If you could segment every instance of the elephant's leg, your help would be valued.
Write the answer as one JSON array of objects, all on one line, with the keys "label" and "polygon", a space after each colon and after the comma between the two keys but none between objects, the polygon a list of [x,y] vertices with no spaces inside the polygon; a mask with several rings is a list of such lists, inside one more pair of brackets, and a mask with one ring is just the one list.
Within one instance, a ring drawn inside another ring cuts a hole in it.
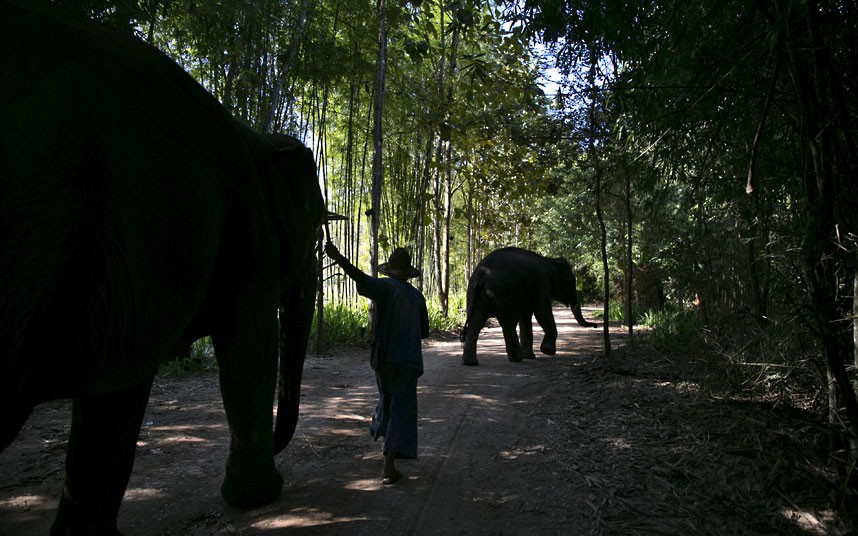
[{"label": "elephant's leg", "polygon": [[221,393],[231,435],[231,442],[221,494],[228,503],[239,506],[252,507],[272,501],[280,494],[283,480],[274,465],[273,456],[274,447],[272,411],[276,381],[278,334],[275,303],[269,307],[254,307],[238,308],[233,312],[232,321],[212,335],[219,368]]},{"label": "elephant's leg", "polygon": [[14,439],[29,417],[32,411],[34,404],[14,400],[7,402],[0,402],[0,407],[6,408],[0,415],[0,451],[4,450]]},{"label": "elephant's leg", "polygon": [[540,347],[541,353],[548,355],[556,355],[556,342],[558,334],[552,311],[549,303],[547,307],[543,308],[535,313],[536,320],[542,328],[545,335]]},{"label": "elephant's leg", "polygon": [[532,314],[529,312],[523,315],[519,321],[519,326],[521,349],[523,357],[527,359],[535,359],[533,348]]},{"label": "elephant's leg", "polygon": [[135,387],[104,396],[76,398],[73,404],[72,422],[66,458],[66,479],[55,522],[50,533],[55,535],[76,534],[119,534],[116,525],[119,508],[132,470],[138,434],[144,415],[153,378],[149,378]]},{"label": "elephant's leg", "polygon": [[523,357],[519,340],[516,330],[517,324],[517,319],[504,317],[504,319],[499,318],[503,333],[508,360],[514,362],[518,362],[522,361]]},{"label": "elephant's leg", "polygon": [[477,344],[480,333],[485,324],[487,317],[480,311],[473,311],[469,320],[464,342],[463,355],[462,359],[464,365],[474,366],[479,364],[477,357]]}]

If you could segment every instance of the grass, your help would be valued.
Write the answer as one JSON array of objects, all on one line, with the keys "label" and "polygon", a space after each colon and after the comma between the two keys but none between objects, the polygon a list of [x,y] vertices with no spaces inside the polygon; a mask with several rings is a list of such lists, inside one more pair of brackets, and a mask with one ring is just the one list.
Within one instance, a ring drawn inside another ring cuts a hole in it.
[{"label": "grass", "polygon": [[[367,309],[364,305],[351,306],[341,303],[326,303],[324,307],[323,344],[325,348],[342,345],[357,345],[366,344],[369,322]],[[317,322],[314,317],[310,337],[310,343],[315,344],[317,333]]]},{"label": "grass", "polygon": [[[624,303],[613,299],[609,304],[609,321],[624,321],[625,319]],[[604,321],[604,308],[600,308],[592,312],[594,318]]]},{"label": "grass", "polygon": [[450,296],[448,300],[448,312],[446,315],[442,313],[436,299],[427,300],[427,308],[429,316],[430,331],[455,331],[465,324],[465,310],[466,306],[464,293],[458,295]]},{"label": "grass", "polygon": [[641,333],[641,337],[648,343],[658,350],[665,351],[678,350],[686,348],[698,337],[702,327],[700,319],[695,310],[669,307],[661,310],[652,310],[645,312],[642,316],[642,324],[652,329]]},{"label": "grass", "polygon": [[[324,311],[323,346],[328,348],[340,345],[355,345],[368,344],[368,331],[369,322],[367,309],[364,303],[360,303],[354,306],[338,303],[326,303]],[[465,316],[465,299],[464,295],[450,297],[448,304],[448,314],[443,314],[436,300],[432,299],[427,301],[427,310],[429,318],[430,331],[455,331],[464,324]],[[316,338],[316,323],[314,319],[310,340],[313,345]]]},{"label": "grass", "polygon": [[211,343],[210,337],[204,337],[191,344],[188,350],[187,354],[178,355],[173,359],[162,364],[159,370],[159,375],[171,377],[182,377],[197,374],[209,369],[214,366],[214,355]]},{"label": "grass", "polygon": [[[347,345],[355,345],[360,346],[369,344],[369,327],[368,311],[364,302],[351,306],[341,303],[326,303],[324,311],[323,347],[328,348]],[[159,371],[159,375],[174,377],[190,376],[210,369],[216,366],[210,338],[206,337],[193,343],[187,354],[178,356],[162,365]],[[442,314],[436,300],[427,300],[427,309],[429,317],[430,331],[457,331],[465,322],[465,296],[451,296],[449,303],[449,314]],[[309,341],[311,348],[316,342],[317,323],[314,317]]]}]

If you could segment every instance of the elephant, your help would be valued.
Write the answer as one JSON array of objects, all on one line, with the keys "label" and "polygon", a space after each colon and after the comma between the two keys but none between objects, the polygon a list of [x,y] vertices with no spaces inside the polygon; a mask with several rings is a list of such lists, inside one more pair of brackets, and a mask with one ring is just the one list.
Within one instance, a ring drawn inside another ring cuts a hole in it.
[{"label": "elephant", "polygon": [[[166,55],[131,35],[71,15],[52,5],[2,0],[0,35],[0,273],[0,452],[11,443],[37,404],[54,399],[73,399],[64,486],[51,534],[118,534],[117,516],[133,466],[136,443],[157,367],[196,339],[210,334],[216,354],[220,385],[231,441],[221,493],[227,503],[250,507],[270,502],[280,494],[283,480],[273,459],[292,439],[298,418],[301,377],[312,320],[317,268],[315,249],[326,214],[311,150],[289,135],[259,134],[240,121]],[[272,409],[278,399],[275,424]]]},{"label": "elephant", "polygon": [[[508,360],[514,362],[536,358],[532,349],[533,337],[531,320],[534,315],[545,334],[539,350],[544,354],[553,356],[556,352],[557,331],[552,311],[552,300],[560,301],[572,309],[574,316],[579,324],[586,327],[599,326],[584,319],[578,302],[575,277],[569,264],[564,258],[548,258],[531,251],[515,247],[508,247],[493,251],[483,258],[470,276],[466,298],[466,322],[460,337],[464,344],[463,365],[479,365],[476,349],[480,332],[489,318],[496,317],[502,327]],[[516,332],[516,324],[520,325],[521,341]]]}]

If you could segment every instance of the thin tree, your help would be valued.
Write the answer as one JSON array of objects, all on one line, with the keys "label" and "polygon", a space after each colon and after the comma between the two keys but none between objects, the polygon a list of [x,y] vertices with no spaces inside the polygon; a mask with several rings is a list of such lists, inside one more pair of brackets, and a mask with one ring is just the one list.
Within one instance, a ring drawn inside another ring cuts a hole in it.
[{"label": "thin tree", "polygon": [[383,181],[383,138],[382,127],[385,84],[387,52],[386,0],[377,0],[378,38],[378,44],[373,109],[373,152],[370,219],[371,223],[370,238],[370,268],[372,277],[377,275],[379,248],[379,230]]}]

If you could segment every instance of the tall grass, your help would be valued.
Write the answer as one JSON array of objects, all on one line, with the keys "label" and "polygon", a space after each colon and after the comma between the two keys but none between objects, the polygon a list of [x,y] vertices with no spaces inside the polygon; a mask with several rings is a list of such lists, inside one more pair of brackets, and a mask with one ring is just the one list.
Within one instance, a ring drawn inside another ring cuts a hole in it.
[{"label": "tall grass", "polygon": [[[323,346],[327,348],[343,345],[359,345],[368,343],[369,321],[366,302],[360,302],[356,305],[349,306],[341,303],[325,303],[324,310]],[[448,314],[441,313],[436,299],[427,299],[427,310],[429,318],[430,331],[457,331],[465,322],[465,299],[464,295],[450,296],[448,304]],[[314,318],[311,334],[310,343],[315,345],[317,324]]]},{"label": "tall grass", "polygon": [[448,312],[445,316],[441,311],[437,299],[434,298],[427,300],[427,310],[429,315],[430,331],[456,331],[464,325],[466,319],[465,310],[466,307],[464,294],[449,295],[448,302]]},{"label": "tall grass", "polygon": [[[609,304],[609,321],[625,321],[625,307],[623,302],[616,300],[612,300]],[[591,312],[594,318],[604,321],[604,309],[603,307]]]},{"label": "tall grass", "polygon": [[[352,306],[341,303],[326,303],[324,307],[323,344],[325,348],[342,345],[359,345],[368,343],[368,329],[369,323],[367,306],[360,304]],[[314,317],[311,331],[310,340],[311,345],[315,343],[317,335],[317,321]]]},{"label": "tall grass", "polygon": [[181,377],[199,373],[215,367],[214,354],[210,338],[208,336],[200,339],[191,344],[187,353],[174,357],[173,359],[162,364],[159,369],[159,375],[171,377]]},{"label": "tall grass", "polygon": [[641,338],[657,349],[664,351],[686,349],[698,338],[702,328],[702,324],[696,310],[688,309],[682,309],[669,307],[662,310],[651,310],[644,313],[642,317],[642,324],[652,329],[641,333]]},{"label": "tall grass", "polygon": [[[323,347],[328,348],[346,345],[369,345],[369,322],[366,302],[351,306],[341,303],[325,303],[324,310]],[[178,356],[162,365],[158,373],[164,376],[180,377],[205,371],[216,367],[210,338],[206,337],[193,343],[188,354]],[[441,313],[436,299],[427,300],[427,309],[429,317],[430,331],[455,331],[464,324],[465,297],[461,296],[451,296],[449,303],[449,314],[445,315]],[[309,342],[311,349],[316,342],[317,322],[314,317]]]}]

